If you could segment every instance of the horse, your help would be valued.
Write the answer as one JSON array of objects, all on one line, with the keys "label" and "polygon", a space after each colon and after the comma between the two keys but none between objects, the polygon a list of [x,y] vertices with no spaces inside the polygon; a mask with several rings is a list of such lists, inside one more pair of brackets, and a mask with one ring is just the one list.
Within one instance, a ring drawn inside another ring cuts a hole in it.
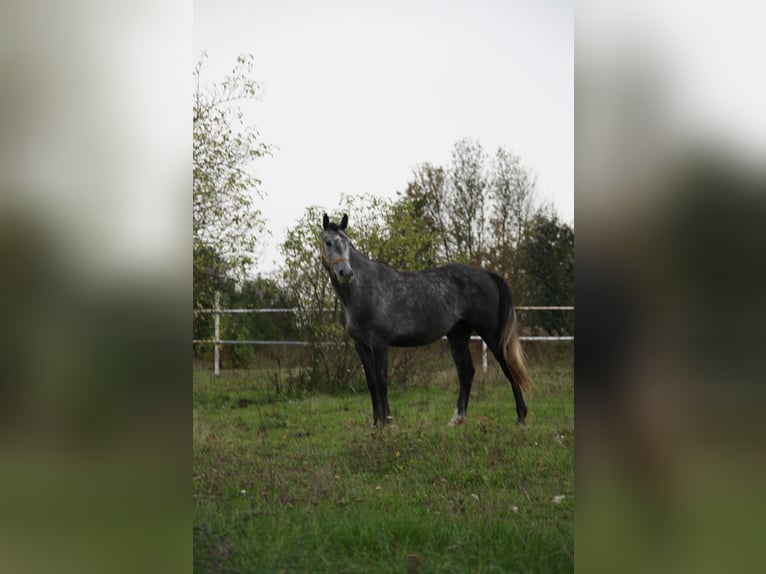
[{"label": "horse", "polygon": [[324,213],[320,248],[322,265],[329,274],[332,285],[341,303],[341,320],[353,342],[362,364],[372,402],[374,426],[384,426],[392,421],[387,395],[388,385],[388,350],[390,346],[407,347],[430,344],[446,335],[457,370],[460,386],[455,413],[447,425],[454,426],[465,423],[470,392],[475,372],[469,346],[472,331],[477,332],[499,363],[512,388],[515,401],[518,425],[524,423],[527,413],[523,392],[529,393],[531,383],[519,341],[516,315],[509,287],[502,277],[482,269],[461,264],[452,264],[415,272],[399,271],[384,263],[370,259],[355,249],[347,234],[348,214],[343,214],[340,224],[332,222]]}]

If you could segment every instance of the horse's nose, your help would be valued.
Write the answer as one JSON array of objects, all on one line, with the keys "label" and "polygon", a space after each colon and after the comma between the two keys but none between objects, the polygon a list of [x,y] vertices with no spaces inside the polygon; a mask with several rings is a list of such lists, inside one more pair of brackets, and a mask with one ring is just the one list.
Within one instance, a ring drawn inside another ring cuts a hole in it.
[{"label": "horse's nose", "polygon": [[341,267],[338,271],[340,278],[346,282],[350,282],[353,278],[354,274],[353,270],[349,267]]}]

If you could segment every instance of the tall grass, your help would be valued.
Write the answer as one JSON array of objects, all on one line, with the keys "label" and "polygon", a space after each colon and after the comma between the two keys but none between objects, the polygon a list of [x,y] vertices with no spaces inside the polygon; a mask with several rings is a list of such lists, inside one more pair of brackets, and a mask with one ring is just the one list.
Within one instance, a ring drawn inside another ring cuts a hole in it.
[{"label": "tall grass", "polygon": [[567,345],[530,354],[534,391],[528,402],[530,410],[526,426],[516,427],[512,391],[492,360],[487,375],[478,372],[471,397],[468,424],[447,429],[459,389],[454,370],[447,361],[429,363],[429,381],[402,385],[392,380],[389,396],[395,423],[386,429],[372,429],[370,400],[363,380],[336,394],[276,392],[275,378],[287,375],[270,369],[222,373],[218,379],[205,370],[194,370],[194,565],[199,572],[554,572],[573,570],[574,460],[574,425],[572,351]]}]

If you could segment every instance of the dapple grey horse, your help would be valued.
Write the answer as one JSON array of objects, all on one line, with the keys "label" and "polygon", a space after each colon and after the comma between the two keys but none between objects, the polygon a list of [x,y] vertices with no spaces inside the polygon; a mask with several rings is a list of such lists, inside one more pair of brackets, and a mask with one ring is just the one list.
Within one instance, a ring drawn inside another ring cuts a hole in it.
[{"label": "dapple grey horse", "polygon": [[400,272],[383,263],[371,260],[356,250],[345,232],[348,224],[348,215],[344,214],[340,224],[332,223],[324,213],[320,248],[323,266],[329,273],[332,284],[342,305],[342,319],[361,360],[372,401],[374,424],[384,425],[392,419],[387,396],[388,382],[388,346],[417,346],[431,343],[446,335],[457,370],[460,386],[456,410],[449,424],[453,426],[465,421],[470,392],[475,371],[469,347],[471,334],[475,330],[496,358],[512,387],[519,424],[524,422],[527,412],[522,391],[529,392],[530,382],[518,336],[516,316],[509,287],[499,275],[466,265],[454,264],[416,272]]}]

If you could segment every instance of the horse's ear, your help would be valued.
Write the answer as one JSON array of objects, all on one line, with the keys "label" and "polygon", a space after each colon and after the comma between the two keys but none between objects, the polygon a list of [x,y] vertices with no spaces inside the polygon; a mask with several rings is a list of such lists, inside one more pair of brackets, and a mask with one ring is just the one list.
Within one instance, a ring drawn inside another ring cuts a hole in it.
[{"label": "horse's ear", "polygon": [[323,220],[323,229],[326,230],[327,230],[330,222],[327,213],[324,213]]},{"label": "horse's ear", "polygon": [[341,230],[345,231],[346,228],[348,223],[348,215],[344,213],[339,227]]}]

